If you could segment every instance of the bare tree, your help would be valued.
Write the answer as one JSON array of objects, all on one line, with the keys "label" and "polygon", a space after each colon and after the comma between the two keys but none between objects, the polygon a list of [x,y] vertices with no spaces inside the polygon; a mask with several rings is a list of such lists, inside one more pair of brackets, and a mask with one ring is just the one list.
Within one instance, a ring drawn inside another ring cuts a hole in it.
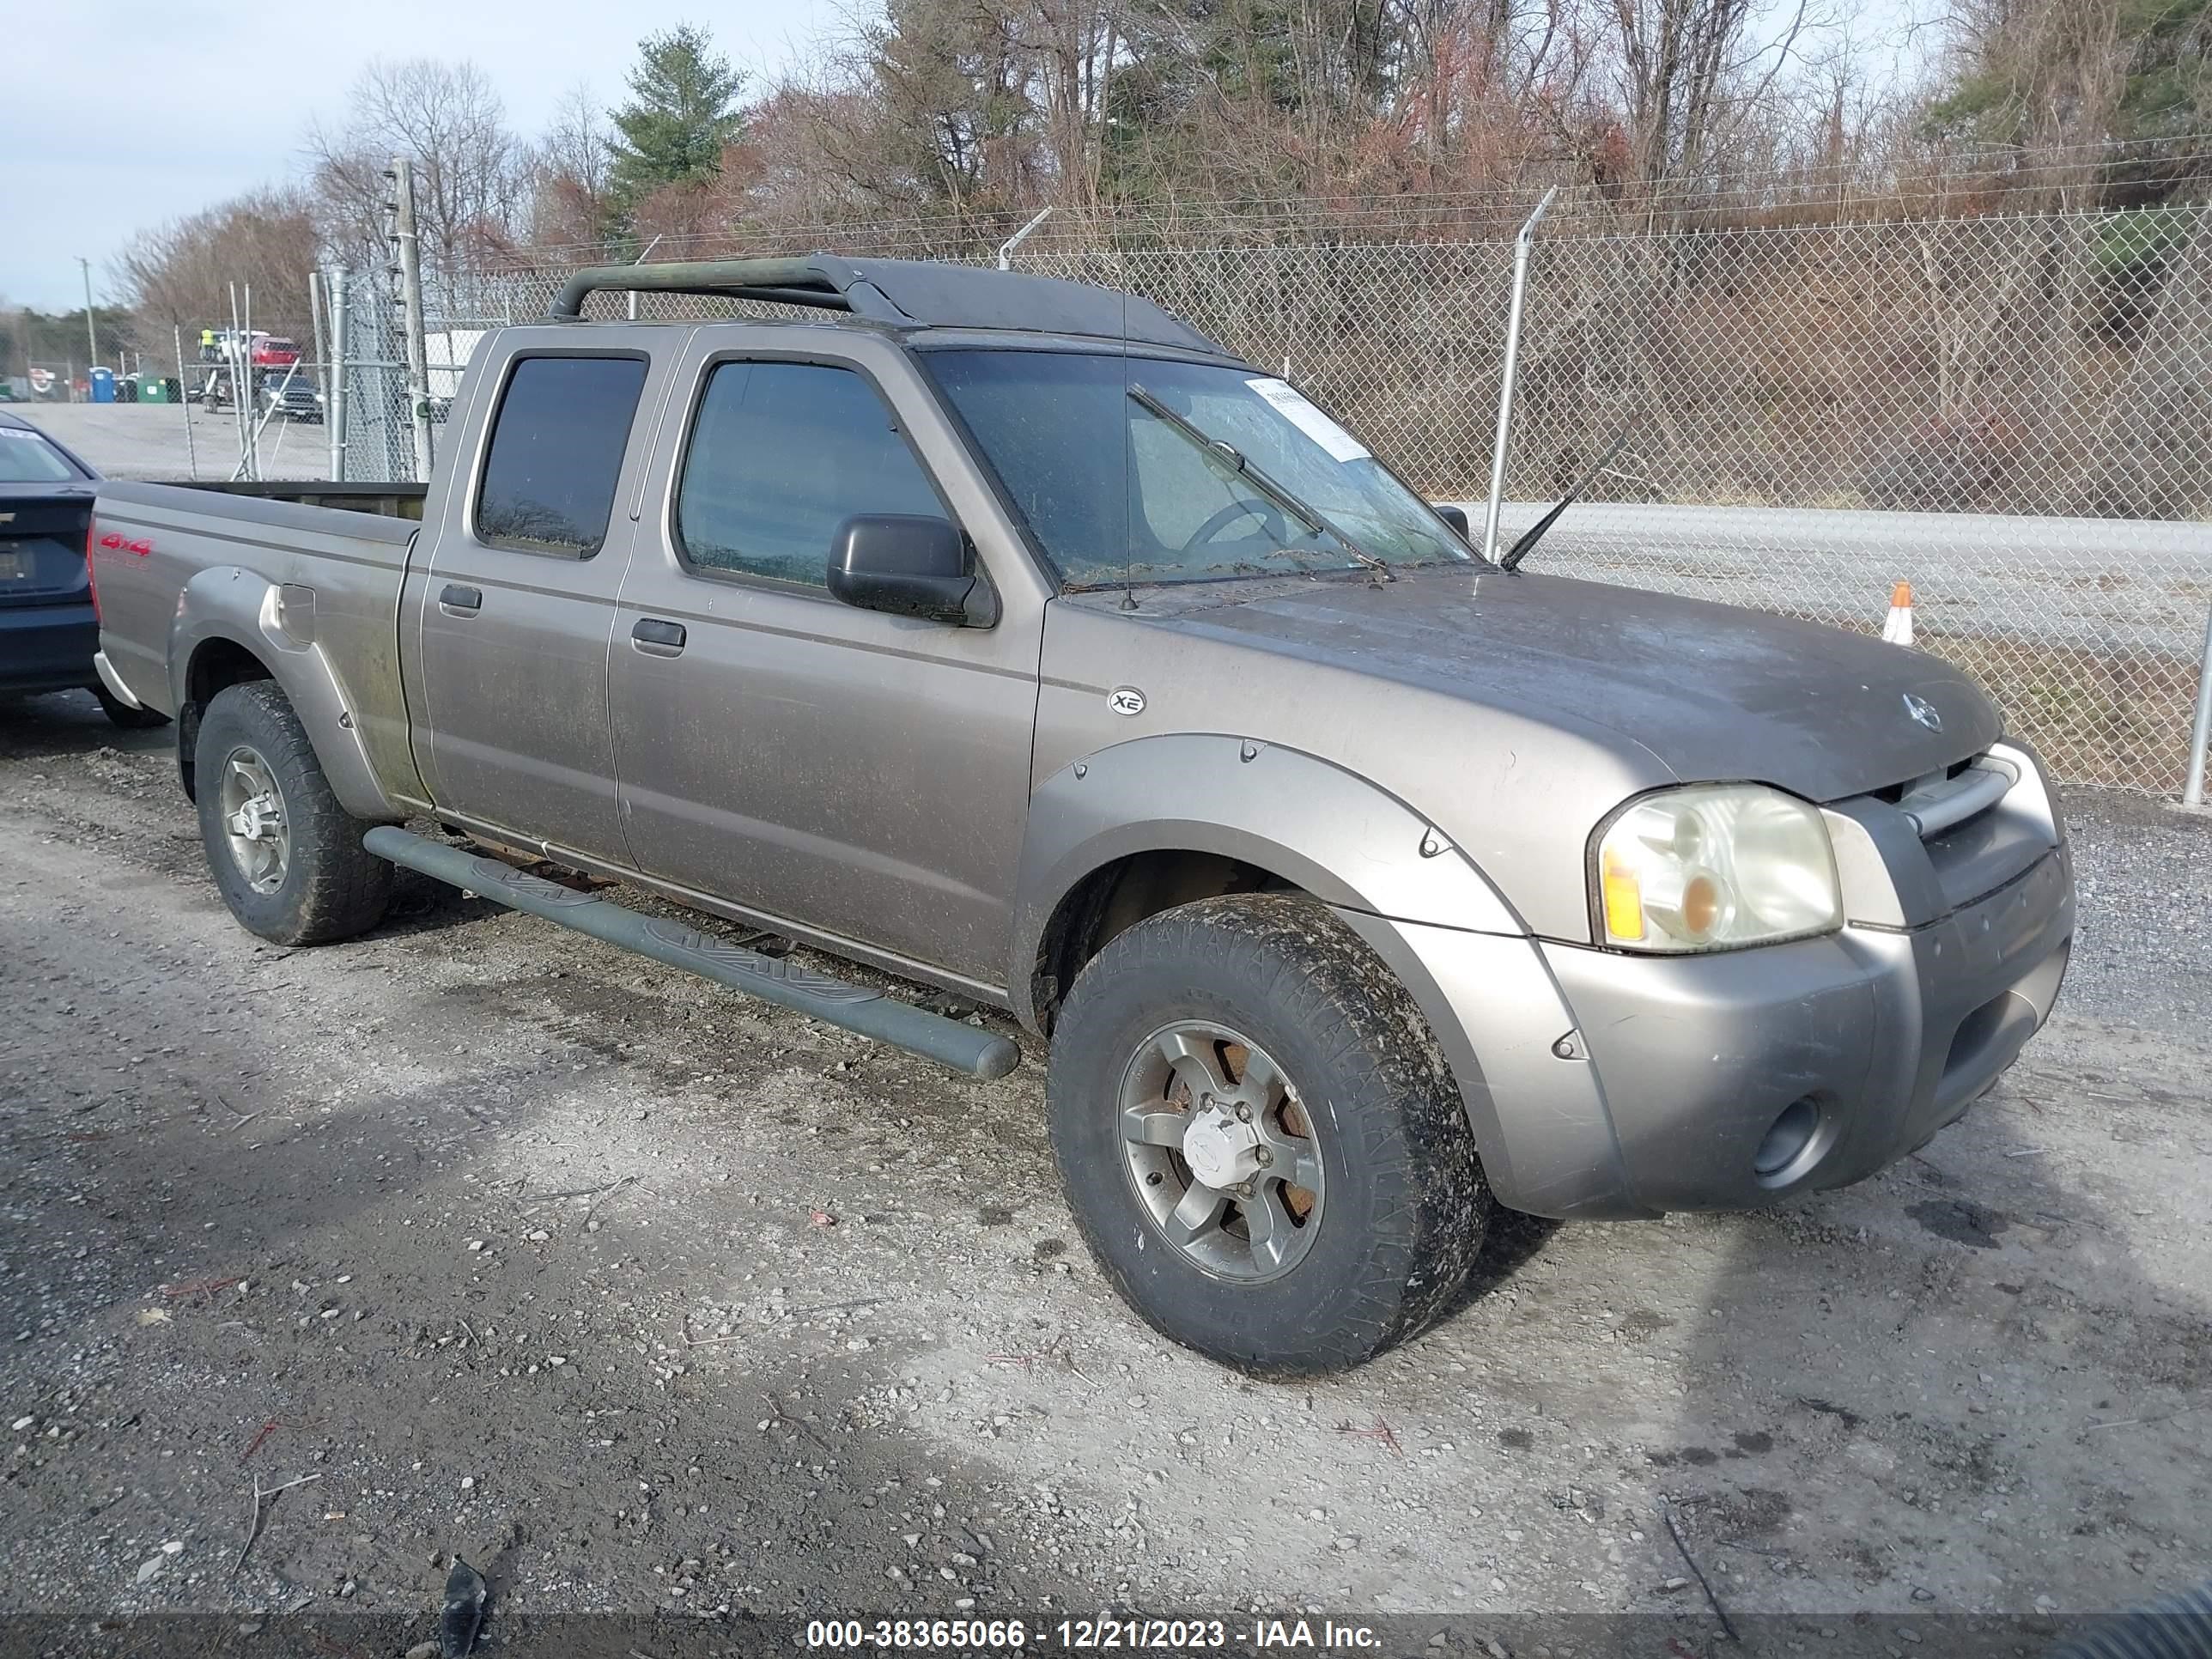
[{"label": "bare tree", "polygon": [[504,107],[485,72],[471,63],[444,64],[428,59],[371,62],[349,91],[346,122],[334,131],[318,126],[307,137],[311,184],[325,239],[349,264],[384,264],[383,204],[390,191],[385,174],[392,156],[404,155],[413,164],[421,252],[426,275],[448,282],[469,266],[478,250],[506,241],[516,229],[527,200],[529,169],[525,151],[506,124]]},{"label": "bare tree", "polygon": [[1602,0],[1607,45],[1616,60],[1619,99],[1638,181],[1648,185],[1695,179],[1722,161],[1731,142],[1771,95],[1808,32],[1827,27],[1832,19],[1814,10],[1814,0],[1782,0],[1778,8],[1763,0]]},{"label": "bare tree", "polygon": [[556,106],[551,123],[528,157],[528,204],[520,229],[530,243],[542,248],[591,249],[611,239],[615,216],[608,125],[605,112],[585,85],[573,87]]},{"label": "bare tree", "polygon": [[138,234],[111,270],[116,284],[158,346],[173,328],[228,327],[230,285],[252,286],[255,326],[305,341],[313,332],[307,276],[316,262],[319,238],[310,198],[297,187],[280,186],[253,191]]},{"label": "bare tree", "polygon": [[1040,112],[1049,194],[1062,204],[1090,207],[1097,202],[1101,170],[1101,130],[1114,72],[1124,43],[1122,0],[1024,0],[1013,16],[1014,38],[1030,59],[1034,82],[1033,100]]}]

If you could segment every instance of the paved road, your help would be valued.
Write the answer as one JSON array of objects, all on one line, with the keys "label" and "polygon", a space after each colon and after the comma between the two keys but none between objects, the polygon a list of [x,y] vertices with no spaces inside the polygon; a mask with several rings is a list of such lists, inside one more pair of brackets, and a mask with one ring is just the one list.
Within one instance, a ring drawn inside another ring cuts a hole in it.
[{"label": "paved road", "polygon": [[[2197,660],[2212,599],[2212,525],[1985,515],[1582,503],[1571,507],[1531,557],[1531,568],[1690,594],[1860,627],[1879,627],[1896,580],[1913,584],[1919,629],[1933,641],[1948,635],[2008,639],[2112,653],[2135,650]],[[1540,516],[1545,506],[1514,503],[1500,513],[1505,543]],[[1466,503],[1479,532],[1484,504]]]},{"label": "paved road", "polygon": [[[2212,1469],[2202,1424],[2212,1299],[2206,940],[2212,830],[2129,803],[2076,806],[2095,902],[2061,1018],[1991,1100],[1904,1166],[1862,1187],[1765,1216],[1498,1231],[1478,1295],[1436,1333],[1357,1376],[1306,1387],[1256,1385],[1160,1344],[1114,1299],[1076,1243],[1041,1130],[1041,1055],[999,1085],[975,1085],[459,895],[411,885],[374,935],[316,951],[273,950],[236,929],[211,891],[161,732],[115,738],[86,697],[0,707],[0,1423],[14,1424],[0,1494],[0,1610],[344,1610],[380,1632],[329,1650],[392,1654],[427,1637],[449,1553],[491,1569],[507,1620],[593,1608],[789,1620],[852,1609],[1059,1616],[1065,1608],[1305,1607],[1402,1620],[1403,1651],[1528,1650],[1529,1614],[1656,1611],[1684,1653],[1705,1652],[1715,1629],[1658,1513],[1662,1498],[1733,1615],[1816,1655],[1946,1635],[1928,1616],[2106,1607],[2203,1577]],[[277,1499],[240,1567],[252,1488],[311,1476]]]}]

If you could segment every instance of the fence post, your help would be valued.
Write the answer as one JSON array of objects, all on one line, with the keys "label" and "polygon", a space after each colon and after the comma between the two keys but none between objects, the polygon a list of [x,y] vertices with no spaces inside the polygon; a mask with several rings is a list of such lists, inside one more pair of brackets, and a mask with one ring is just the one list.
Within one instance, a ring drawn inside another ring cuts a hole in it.
[{"label": "fence post", "polygon": [[180,325],[174,325],[173,329],[178,371],[177,399],[185,423],[189,471],[192,481],[198,482],[196,446],[191,416],[191,402],[187,393],[185,362]]},{"label": "fence post", "polygon": [[1535,230],[1559,191],[1556,186],[1548,189],[1517,233],[1500,383],[1499,405],[1482,546],[1484,558],[1494,562],[1510,438],[1527,274]]},{"label": "fence post", "polygon": [[249,428],[246,416],[245,385],[250,357],[250,286],[244,322],[240,317],[237,283],[229,284],[232,326],[230,339],[224,351],[225,368],[237,435],[239,459],[231,477],[234,481],[252,477]]},{"label": "fence post", "polygon": [[326,322],[327,273],[319,268],[311,268],[308,276],[308,293],[316,375],[323,408],[323,421],[328,435],[331,372]]},{"label": "fence post", "polygon": [[2200,666],[2200,675],[2191,731],[2190,755],[2183,799],[2185,805],[2196,807],[2203,805],[2208,742],[2212,744],[2212,608],[2208,608],[2204,644]]},{"label": "fence post", "polygon": [[[627,315],[629,320],[635,321],[638,319],[638,293],[634,288],[628,294]],[[656,234],[632,264],[642,265],[663,238],[662,234]],[[511,325],[511,314],[507,319]]]},{"label": "fence post", "polygon": [[996,257],[996,268],[1002,271],[1011,270],[1013,255],[1025,240],[1051,216],[1054,210],[1053,206],[1048,205],[1040,210],[998,247]]},{"label": "fence post", "polygon": [[395,228],[398,245],[407,393],[412,431],[416,482],[428,483],[434,460],[428,380],[421,271],[410,161],[404,155],[392,158],[392,174],[395,186]]},{"label": "fence post", "polygon": [[349,274],[342,265],[330,270],[327,281],[331,348],[330,386],[325,410],[331,478],[334,482],[345,483],[347,454],[348,370],[346,362],[348,319],[346,290]]}]

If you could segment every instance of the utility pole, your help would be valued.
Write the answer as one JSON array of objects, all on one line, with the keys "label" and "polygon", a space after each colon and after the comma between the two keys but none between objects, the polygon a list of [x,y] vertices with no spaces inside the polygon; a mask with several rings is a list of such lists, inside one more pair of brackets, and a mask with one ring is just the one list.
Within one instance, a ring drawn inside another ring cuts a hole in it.
[{"label": "utility pole", "polygon": [[89,364],[98,364],[99,356],[93,308],[92,293],[89,279],[89,265],[88,258],[79,255],[79,261],[83,276]]},{"label": "utility pole", "polygon": [[419,249],[410,161],[406,156],[394,157],[387,174],[394,185],[394,239],[397,242],[406,368],[407,395],[413,434],[416,481],[427,483],[432,476],[433,451]]}]

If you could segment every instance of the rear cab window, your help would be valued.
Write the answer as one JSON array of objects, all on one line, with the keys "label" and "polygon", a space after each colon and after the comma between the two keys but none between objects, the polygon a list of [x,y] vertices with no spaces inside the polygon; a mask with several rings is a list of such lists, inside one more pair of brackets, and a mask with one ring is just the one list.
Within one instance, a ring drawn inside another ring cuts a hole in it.
[{"label": "rear cab window", "polygon": [[522,356],[513,364],[491,426],[474,510],[477,538],[495,547],[579,561],[591,558],[605,543],[628,444],[648,365],[641,356]]}]

